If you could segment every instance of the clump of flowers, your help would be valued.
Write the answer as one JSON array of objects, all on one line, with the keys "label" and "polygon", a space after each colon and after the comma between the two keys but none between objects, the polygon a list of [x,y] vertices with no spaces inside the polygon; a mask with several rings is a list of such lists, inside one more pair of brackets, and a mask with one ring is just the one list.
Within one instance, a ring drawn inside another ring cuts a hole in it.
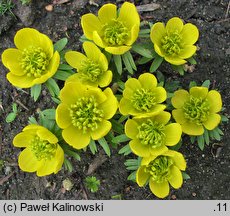
[{"label": "clump of flowers", "polygon": [[186,168],[186,163],[184,158],[182,154],[175,151],[169,150],[159,155],[153,155],[149,157],[142,159],[141,164],[137,171],[136,176],[136,180],[139,186],[142,187],[148,182],[150,189],[154,195],[160,198],[163,198],[169,195],[170,188],[169,187],[169,183],[173,188],[177,189],[181,187],[183,182],[183,179],[181,171],[184,171]]},{"label": "clump of flowers", "polygon": [[177,17],[173,17],[167,22],[166,27],[163,22],[158,22],[153,25],[151,29],[151,33],[150,36],[151,40],[154,44],[154,49],[157,54],[162,57],[171,64],[176,65],[182,65],[186,63],[186,60],[194,55],[197,49],[198,48],[194,45],[198,39],[199,35],[199,32],[196,26],[190,23],[184,25],[182,20]]},{"label": "clump of flowers", "polygon": [[54,173],[56,174],[61,168],[64,160],[64,153],[61,147],[59,146],[57,137],[47,129],[45,127],[37,125],[29,125],[24,128],[22,132],[16,135],[13,141],[13,145],[16,147],[25,148],[20,154],[18,160],[19,166],[23,171],[28,172],[36,172],[37,176],[45,176]]},{"label": "clump of flowers", "polygon": [[98,12],[98,17],[91,13],[83,15],[81,19],[81,23],[83,30],[84,34],[88,39],[92,40],[100,47],[105,49],[109,53],[117,55],[121,55],[131,49],[131,45],[135,42],[138,36],[139,31],[140,21],[139,15],[136,8],[134,4],[127,2],[125,2],[121,7],[118,15],[117,10],[117,6],[113,4],[106,4],[101,7]]},{"label": "clump of flowers", "polygon": [[171,115],[170,113],[163,111],[157,115],[151,117],[145,118],[136,118],[130,119],[126,122],[125,127],[125,132],[128,137],[132,139],[129,143],[130,149],[131,147],[132,152],[141,157],[148,157],[152,155],[157,155],[168,150],[167,146],[174,146],[180,141],[182,132],[180,124],[176,123],[168,123],[170,119]]},{"label": "clump of flowers", "polygon": [[55,74],[59,66],[60,58],[59,53],[54,51],[53,43],[47,36],[34,29],[30,28],[23,28],[17,32],[14,38],[14,41],[16,48],[10,48],[5,50],[2,55],[2,61],[5,67],[7,67],[10,71],[7,75],[8,81],[13,85],[17,87],[24,88],[29,88],[37,84],[40,84],[45,82],[51,77]]},{"label": "clump of flowers", "polygon": [[73,51],[69,51],[65,54],[65,58],[68,64],[77,69],[77,74],[72,75],[72,78],[77,79],[83,83],[88,85],[104,87],[108,86],[112,80],[112,71],[108,69],[108,62],[106,57],[105,56],[95,44],[91,42],[84,42],[83,44],[83,48],[86,54],[86,56],[79,52]]},{"label": "clump of flowers", "polygon": [[120,109],[121,114],[126,115],[130,114],[131,115],[141,117],[147,117],[153,115],[155,115],[164,110],[166,106],[160,103],[164,102],[166,99],[166,92],[164,88],[162,87],[158,87],[157,84],[157,80],[155,76],[149,73],[145,73],[141,75],[140,75],[138,79],[132,78],[128,79],[125,84],[125,88],[123,92],[123,97],[120,102],[119,111]]},{"label": "clump of flowers", "polygon": [[182,130],[185,134],[192,135],[196,136],[204,134],[204,127],[208,130],[212,130],[217,127],[221,120],[221,116],[217,113],[222,109],[222,101],[221,96],[219,92],[215,90],[208,91],[208,87],[193,87],[188,91],[181,89],[175,92],[172,98],[172,105],[176,108],[172,112],[173,117],[180,125],[181,123]]},{"label": "clump of flowers", "polygon": [[111,128],[111,124],[108,120],[113,117],[118,107],[118,102],[111,89],[107,88],[103,91],[100,89],[95,87],[84,85],[76,80],[72,80],[67,82],[61,91],[60,94],[61,103],[58,106],[56,112],[56,120],[59,127],[63,129],[62,134],[65,141],[70,145],[77,149],[85,148],[89,144],[91,139],[97,140],[105,136],[109,132]]}]

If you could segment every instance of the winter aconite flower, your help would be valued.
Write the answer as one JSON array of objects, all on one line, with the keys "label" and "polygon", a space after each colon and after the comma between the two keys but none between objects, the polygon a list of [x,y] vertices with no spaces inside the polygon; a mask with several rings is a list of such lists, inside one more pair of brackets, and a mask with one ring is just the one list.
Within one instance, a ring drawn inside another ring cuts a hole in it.
[{"label": "winter aconite flower", "polygon": [[158,22],[152,26],[150,35],[151,39],[154,44],[154,48],[157,54],[164,58],[168,62],[174,65],[181,65],[186,63],[186,60],[194,55],[197,49],[195,45],[194,45],[198,39],[199,32],[196,26],[190,23],[184,25],[182,20],[178,17],[174,17],[169,20],[165,26],[163,22]]},{"label": "winter aconite flower", "polygon": [[220,93],[215,90],[208,91],[208,88],[204,87],[192,87],[189,92],[182,89],[175,92],[172,98],[172,105],[176,108],[172,112],[173,117],[180,125],[181,123],[182,130],[185,134],[197,136],[204,134],[204,128],[209,130],[213,130],[216,126],[217,127],[221,120],[220,114],[216,114],[222,109],[222,101]]},{"label": "winter aconite flower", "polygon": [[83,15],[81,20],[81,24],[83,29],[84,34],[88,39],[92,40],[100,47],[104,48],[108,52],[112,54],[118,55],[122,55],[130,49],[132,44],[136,41],[139,32],[140,20],[137,10],[134,4],[126,2],[122,6],[118,14],[116,5],[112,4],[106,4],[101,7],[98,12],[98,17],[91,13]]},{"label": "winter aconite flower", "polygon": [[56,120],[59,127],[63,129],[62,134],[65,141],[70,145],[77,149],[81,149],[85,147],[90,143],[90,139],[97,140],[105,136],[109,132],[111,128],[111,124],[108,119],[112,118],[116,111],[118,106],[118,102],[111,89],[107,87],[103,92],[100,88],[84,85],[78,81],[71,80],[67,82],[61,91],[60,94],[61,103],[58,106],[56,112]]},{"label": "winter aconite flower", "polygon": [[163,198],[169,195],[169,183],[173,188],[177,189],[182,186],[183,180],[181,170],[184,171],[186,168],[186,163],[184,158],[182,154],[175,151],[169,150],[159,155],[153,155],[147,158],[142,158],[141,165],[138,169],[136,175],[136,181],[139,186],[142,187],[147,183],[149,183],[149,187],[153,194],[160,198]]},{"label": "winter aconite flower", "polygon": [[83,44],[83,48],[86,54],[86,56],[79,52],[74,51],[70,51],[65,54],[65,58],[68,64],[75,68],[76,68],[78,73],[73,75],[72,76],[76,78],[83,83],[88,85],[104,87],[109,85],[112,79],[112,73],[108,68],[108,62],[106,57],[105,56],[95,44],[91,42],[84,42]]},{"label": "winter aconite flower", "polygon": [[148,157],[152,155],[157,155],[163,152],[168,150],[167,146],[171,146],[176,145],[179,141],[181,137],[182,132],[180,124],[174,123],[166,124],[169,122],[171,115],[170,113],[163,111],[156,115],[151,117],[145,118],[136,118],[130,119],[126,122],[125,127],[125,132],[128,137],[132,139],[129,143],[131,150],[137,155],[141,157]]},{"label": "winter aconite flower", "polygon": [[54,52],[53,44],[51,40],[45,35],[32,28],[23,28],[17,32],[14,38],[14,41],[16,48],[10,48],[5,50],[2,55],[2,62],[10,71],[7,75],[8,81],[13,85],[17,87],[24,88],[29,88],[37,84],[40,84],[45,82],[56,73],[58,66],[59,68],[60,57],[58,51]]},{"label": "winter aconite flower", "polygon": [[22,132],[16,135],[13,141],[13,145],[22,148],[26,148],[20,153],[18,161],[19,162],[19,166],[23,171],[30,172],[35,172],[39,176],[45,176],[54,173],[56,174],[61,168],[64,160],[64,153],[61,147],[59,146],[57,137],[53,134],[47,129],[42,126],[36,125],[29,125],[24,128]]},{"label": "winter aconite flower", "polygon": [[150,116],[155,115],[162,111],[166,108],[166,106],[160,103],[164,102],[166,99],[166,92],[164,88],[162,87],[157,87],[157,80],[155,76],[149,73],[145,73],[141,75],[140,75],[138,79],[132,78],[128,79],[125,84],[125,88],[123,92],[123,97],[120,102],[119,111],[120,109],[121,114],[126,115],[130,114],[131,115],[141,117],[146,117]]}]

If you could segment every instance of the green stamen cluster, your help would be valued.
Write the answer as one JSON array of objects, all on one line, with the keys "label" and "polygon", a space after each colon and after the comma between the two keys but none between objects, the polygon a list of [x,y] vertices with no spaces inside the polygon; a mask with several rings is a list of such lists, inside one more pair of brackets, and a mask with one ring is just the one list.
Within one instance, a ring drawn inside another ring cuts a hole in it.
[{"label": "green stamen cluster", "polygon": [[81,66],[79,70],[80,78],[83,80],[94,82],[98,81],[99,77],[102,73],[102,71],[98,63],[96,63],[92,60],[90,59],[88,59],[84,61],[81,64]]},{"label": "green stamen cluster", "polygon": [[106,43],[112,46],[123,45],[128,38],[129,36],[129,32],[127,28],[122,22],[114,19],[109,23],[105,24],[102,31],[103,31],[103,38]]},{"label": "green stamen cluster", "polygon": [[40,137],[36,136],[35,136],[33,140],[31,142],[30,146],[31,150],[39,161],[43,159],[49,160],[53,158],[55,155],[56,150],[57,148],[57,144],[52,144],[50,143],[46,140],[42,140]]},{"label": "green stamen cluster", "polygon": [[206,121],[208,118],[210,107],[209,103],[207,99],[197,98],[190,96],[190,97],[189,101],[186,102],[183,107],[184,113],[185,118],[192,122],[197,124],[198,125],[202,125],[202,123]]},{"label": "green stamen cluster", "polygon": [[153,148],[155,148],[159,147],[163,145],[165,141],[165,135],[164,130],[165,132],[165,127],[163,124],[156,122],[153,121],[149,119],[148,118],[147,122],[143,123],[139,126],[138,127],[139,132],[137,136],[137,137],[141,142],[144,145],[149,145]]},{"label": "green stamen cluster", "polygon": [[46,53],[40,47],[36,47],[30,46],[30,47],[23,50],[22,55],[21,61],[20,66],[21,64],[22,69],[26,71],[26,75],[29,77],[34,76],[32,77],[38,78],[42,76],[42,75],[45,71],[46,70],[49,63],[49,59]]},{"label": "green stamen cluster", "polygon": [[146,111],[148,112],[156,103],[156,98],[154,92],[147,90],[143,88],[136,90],[133,95],[131,99],[132,105],[133,103],[134,108],[140,111]]},{"label": "green stamen cluster", "polygon": [[171,177],[170,169],[173,164],[173,160],[166,156],[159,156],[153,161],[145,168],[145,172],[149,173],[153,181],[157,182],[158,183],[162,183],[169,180]]},{"label": "green stamen cluster", "polygon": [[99,124],[102,120],[104,115],[103,110],[102,110],[98,108],[98,104],[93,96],[89,97],[82,97],[78,99],[76,103],[71,105],[70,112],[70,116],[72,120],[72,124],[79,129],[83,131],[83,133],[87,133],[88,131],[89,130],[93,131],[97,129],[98,127],[98,122]]},{"label": "green stamen cluster", "polygon": [[162,45],[162,47],[165,53],[170,56],[178,55],[180,53],[181,49],[181,36],[176,32],[175,32],[168,35],[164,36],[161,41]]}]

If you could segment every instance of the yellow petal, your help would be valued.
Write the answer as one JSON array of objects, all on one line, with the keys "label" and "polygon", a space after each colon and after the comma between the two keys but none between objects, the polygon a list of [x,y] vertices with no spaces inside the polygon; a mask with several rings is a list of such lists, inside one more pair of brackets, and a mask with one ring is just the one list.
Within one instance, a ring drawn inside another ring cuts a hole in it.
[{"label": "yellow petal", "polygon": [[181,139],[182,131],[180,124],[176,123],[172,123],[165,126],[165,128],[166,139],[165,140],[165,145],[170,146],[176,145],[180,140]]},{"label": "yellow petal", "polygon": [[130,29],[136,24],[140,25],[140,18],[136,8],[134,4],[127,2],[126,2],[122,4],[119,15],[118,20],[121,21]]},{"label": "yellow petal", "polygon": [[138,112],[134,110],[134,112],[132,112],[132,115],[135,115],[136,118],[140,118],[149,117],[156,115],[163,111],[166,107],[165,105],[161,104],[157,104],[148,112]]},{"label": "yellow petal", "polygon": [[31,77],[25,76],[27,75],[19,76],[12,74],[14,73],[9,72],[6,76],[8,81],[14,86],[21,88],[29,88],[33,86],[33,80],[35,80]]},{"label": "yellow petal", "polygon": [[33,134],[29,132],[22,132],[18,134],[14,137],[13,141],[13,145],[16,147],[27,147],[33,139],[35,135],[36,134]]},{"label": "yellow petal", "polygon": [[164,145],[161,146],[157,148],[150,148],[150,153],[153,155],[160,155],[167,151],[169,149]]},{"label": "yellow petal", "polygon": [[139,24],[135,24],[132,28],[131,30],[129,39],[126,40],[125,44],[129,46],[130,46],[135,42],[138,37],[139,31],[140,31],[140,27]]},{"label": "yellow petal", "polygon": [[40,161],[39,166],[37,170],[37,174],[36,172],[37,176],[39,176],[40,177],[49,175],[55,172],[57,163],[56,158],[53,157],[52,159],[48,160],[42,159],[44,160]]},{"label": "yellow petal", "polygon": [[99,32],[95,31],[93,33],[93,38],[92,38],[96,45],[102,48],[104,48],[108,45],[102,40],[101,34],[100,36]]},{"label": "yellow petal", "polygon": [[97,64],[98,63],[102,71],[107,71],[108,69],[108,61],[106,57],[102,52],[99,56],[98,60]]},{"label": "yellow petal", "polygon": [[113,75],[111,70],[108,70],[104,72],[101,77],[99,81],[99,83],[98,83],[101,88],[108,86],[111,82],[112,81],[112,77]]},{"label": "yellow petal", "polygon": [[60,56],[58,52],[56,51],[52,57],[51,59],[48,67],[47,70],[48,71],[47,74],[44,75],[47,75],[47,79],[51,77],[56,73],[60,63]]},{"label": "yellow petal", "polygon": [[66,104],[62,103],[60,104],[59,104],[56,110],[56,121],[59,127],[63,129],[68,127],[69,125],[70,127],[71,121],[70,115],[69,108]]},{"label": "yellow petal", "polygon": [[132,48],[130,47],[132,46],[120,46],[116,47],[105,47],[105,50],[110,53],[116,55],[121,55],[125,53]]},{"label": "yellow petal", "polygon": [[171,114],[168,112],[163,111],[161,112],[160,113],[156,115],[151,118],[153,121],[156,121],[165,125],[166,124],[168,123],[171,117]]},{"label": "yellow petal", "polygon": [[169,185],[167,181],[160,183],[154,182],[150,177],[149,185],[151,192],[155,195],[160,198],[164,198],[169,195]]},{"label": "yellow petal", "polygon": [[132,89],[134,91],[141,88],[142,87],[139,81],[140,80],[138,80],[134,78],[129,78],[125,83],[125,89],[128,88]]},{"label": "yellow petal", "polygon": [[222,107],[222,101],[221,96],[219,92],[215,90],[212,90],[208,92],[207,97],[206,99],[208,100],[210,107],[210,112],[215,113],[221,111]]},{"label": "yellow petal", "polygon": [[39,35],[40,40],[39,47],[41,47],[43,50],[47,55],[47,56],[51,58],[53,54],[54,50],[53,44],[52,40],[46,35],[41,33]]},{"label": "yellow petal", "polygon": [[46,140],[50,143],[54,144],[58,142],[58,141],[57,137],[46,128],[44,127],[40,128],[37,132],[37,134],[42,140]]},{"label": "yellow petal", "polygon": [[31,125],[27,125],[24,129],[23,127],[23,131],[27,131],[28,133],[28,130],[31,134],[31,132],[35,135],[36,135],[36,131],[44,127],[36,124],[29,124]]},{"label": "yellow petal", "polygon": [[105,120],[103,120],[99,123],[98,124],[98,128],[95,130],[90,132],[90,134],[93,140],[98,140],[102,138],[103,137],[108,134],[108,133],[111,129],[112,125],[109,121]]},{"label": "yellow petal", "polygon": [[149,89],[153,88],[157,86],[157,80],[155,76],[149,73],[143,73],[145,74],[141,74],[138,79],[138,80],[143,88],[148,89]]},{"label": "yellow petal", "polygon": [[126,115],[130,114],[135,113],[135,109],[132,104],[131,101],[123,97],[120,102],[119,106],[119,110],[122,115]]},{"label": "yellow petal", "polygon": [[193,45],[186,45],[185,47],[184,45],[179,54],[179,57],[183,59],[187,59],[193,56],[195,53],[197,49],[197,47]]},{"label": "yellow petal", "polygon": [[151,41],[159,47],[161,46],[161,42],[162,38],[166,35],[166,31],[164,23],[160,22],[155,23],[153,26],[152,26],[150,35]]},{"label": "yellow petal", "polygon": [[54,170],[55,175],[58,171],[60,171],[64,161],[64,152],[62,148],[58,145],[56,151],[55,157],[57,164],[55,168],[55,172]]},{"label": "yellow petal", "polygon": [[100,32],[102,28],[102,25],[98,18],[99,17],[97,17],[93,14],[91,13],[90,13],[83,15],[81,18],[81,23],[85,37],[89,39],[93,39],[93,32],[95,31]]},{"label": "yellow petal", "polygon": [[150,176],[149,174],[145,172],[145,166],[142,166],[138,168],[136,175],[136,181],[139,186],[139,187],[143,187],[146,183],[148,180]]},{"label": "yellow petal", "polygon": [[20,169],[21,169],[26,172],[35,172],[37,170],[38,164],[37,158],[35,156],[32,151],[28,148],[24,149],[20,154],[18,160],[19,165]]},{"label": "yellow petal", "polygon": [[87,60],[87,57],[81,53],[80,52],[72,51],[68,51],[67,53],[66,51],[65,58],[66,62],[71,66],[74,68],[75,68],[79,71],[80,68],[82,63],[83,62]]},{"label": "yellow petal", "polygon": [[62,135],[64,139],[68,144],[77,149],[82,149],[86,147],[89,144],[90,140],[90,135],[88,133],[84,134],[83,133],[83,132],[72,125],[67,128],[66,128],[62,131]]},{"label": "yellow petal", "polygon": [[171,56],[166,56],[164,57],[166,61],[174,65],[182,65],[186,63],[186,60],[182,59],[178,56],[173,57]]},{"label": "yellow petal", "polygon": [[192,87],[189,92],[191,93],[189,94],[196,98],[201,98],[203,99],[207,97],[208,92],[208,88],[206,87],[199,87],[195,86],[197,87]]},{"label": "yellow petal", "polygon": [[162,87],[156,87],[153,91],[155,94],[157,104],[158,103],[162,103],[166,100],[167,96],[166,90]]},{"label": "yellow petal", "polygon": [[[94,43],[87,41],[83,43],[83,48],[85,52],[87,57],[90,59],[95,62],[99,62],[99,58],[101,54],[102,54],[100,50]],[[106,60],[107,62],[107,59]],[[108,65],[108,62],[107,63]]]},{"label": "yellow petal", "polygon": [[172,111],[172,115],[176,122],[180,124],[184,124],[187,120],[184,115],[183,109],[176,109]]},{"label": "yellow petal", "polygon": [[170,34],[175,32],[180,33],[182,30],[184,25],[182,20],[181,19],[177,17],[174,17],[172,18],[167,22],[166,27],[167,33]]},{"label": "yellow petal", "polygon": [[156,44],[154,44],[154,49],[157,54],[162,57],[165,57],[165,54],[161,47]]},{"label": "yellow petal", "polygon": [[214,113],[210,113],[206,122],[203,122],[203,126],[204,125],[206,129],[211,130],[212,130],[216,127],[217,127],[221,120],[221,118],[219,114]]},{"label": "yellow petal", "polygon": [[178,90],[175,92],[174,91],[174,95],[171,100],[172,104],[175,108],[181,108],[185,105],[183,104],[188,101],[190,96],[189,97],[189,93],[185,90],[182,89]]},{"label": "yellow petal", "polygon": [[[100,88],[89,86],[87,87],[86,85],[87,90],[86,91],[86,97],[91,97],[92,95],[95,99],[98,105],[99,105],[107,100],[107,98],[106,94],[104,94]],[[108,89],[107,91],[109,91]]]},{"label": "yellow petal", "polygon": [[103,117],[104,119],[108,119],[112,118],[115,114],[117,110],[118,106],[118,102],[111,89],[110,88],[106,88],[103,93],[104,93],[107,98],[104,102],[99,105],[99,109],[103,110],[103,115],[104,113]]},{"label": "yellow petal", "polygon": [[188,121],[186,122],[181,125],[182,129],[182,131],[186,134],[194,136],[198,136],[203,134],[204,133],[204,129],[202,125],[198,125],[194,123]]},{"label": "yellow petal", "polygon": [[194,44],[198,40],[199,34],[198,28],[194,25],[190,23],[186,23],[188,24],[185,24],[181,33],[182,41],[184,43],[190,45]]},{"label": "yellow petal", "polygon": [[146,166],[152,161],[156,159],[159,155],[149,155],[151,156],[142,158],[141,162],[141,166]]},{"label": "yellow petal", "polygon": [[179,168],[179,169],[184,171],[186,168],[186,162],[184,157],[180,152],[174,151],[169,151],[168,154],[169,152],[173,153],[173,156],[172,157],[174,165]]},{"label": "yellow petal", "polygon": [[110,22],[112,19],[116,19],[117,17],[117,9],[116,5],[108,3],[108,4],[103,5],[99,10],[98,13],[98,17],[100,21],[100,22],[105,24]]},{"label": "yellow petal", "polygon": [[172,166],[170,170],[171,174],[171,178],[169,180],[170,185],[174,188],[177,189],[181,187],[183,182],[183,178],[181,172],[176,166]]},{"label": "yellow petal", "polygon": [[137,139],[133,139],[135,140],[131,140],[129,143],[130,148],[134,154],[138,155],[136,156],[145,157],[149,157],[150,155],[150,147],[146,145],[141,144],[139,140]]},{"label": "yellow petal", "polygon": [[126,121],[125,126],[125,133],[128,137],[132,139],[136,139],[137,136],[139,132],[138,129],[138,125],[136,121],[132,119],[128,119],[128,121]]}]

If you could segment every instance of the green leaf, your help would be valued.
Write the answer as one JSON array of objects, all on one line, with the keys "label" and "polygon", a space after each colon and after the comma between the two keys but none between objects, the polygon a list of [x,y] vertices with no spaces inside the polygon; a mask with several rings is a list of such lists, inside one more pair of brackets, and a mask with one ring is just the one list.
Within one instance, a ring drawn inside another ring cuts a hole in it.
[{"label": "green leaf", "polygon": [[216,129],[220,135],[224,135],[223,131],[218,127]]},{"label": "green leaf", "polygon": [[51,97],[51,98],[56,104],[60,104],[62,102],[60,100],[54,97]]},{"label": "green leaf", "polygon": [[202,85],[202,87],[204,87],[209,88],[210,84],[210,80],[205,80]]},{"label": "green leaf", "polygon": [[221,139],[221,137],[216,127],[214,130],[212,130],[214,138],[215,139],[218,141],[222,140]]},{"label": "green leaf", "polygon": [[123,61],[126,68],[130,74],[133,74],[134,71],[133,70],[132,65],[129,60],[129,58],[126,52],[125,54],[124,54],[121,56]]},{"label": "green leaf", "polygon": [[142,44],[133,44],[132,46],[132,50],[137,53],[144,57],[149,58],[147,59],[152,59],[153,57],[153,56],[150,50],[146,49]]},{"label": "green leaf", "polygon": [[228,122],[229,120],[227,116],[223,115],[221,115],[221,122]]},{"label": "green leaf", "polygon": [[112,142],[115,143],[119,143],[126,142],[130,140],[130,138],[129,138],[124,134],[117,136],[112,139]]},{"label": "green leaf", "polygon": [[139,166],[139,163],[137,159],[127,159],[124,164],[126,165],[124,166]]},{"label": "green leaf", "polygon": [[141,58],[136,62],[140,65],[141,65],[145,64],[153,59],[151,58],[141,57],[143,58]]},{"label": "green leaf", "polygon": [[67,148],[63,150],[65,151],[64,152],[69,156],[72,157],[78,161],[82,160],[81,159],[80,155],[74,151],[71,150]]},{"label": "green leaf", "polygon": [[197,84],[195,81],[191,81],[189,84],[189,89],[198,85]]},{"label": "green leaf", "polygon": [[55,118],[56,110],[54,109],[45,109],[47,110],[43,110],[42,112],[44,116],[46,119],[55,120]]},{"label": "green leaf", "polygon": [[183,65],[172,65],[172,68],[176,71],[182,76],[183,76],[185,71],[184,72],[184,68]]},{"label": "green leaf", "polygon": [[12,107],[14,113],[17,113],[17,105],[18,104],[14,103],[13,102]]},{"label": "green leaf", "polygon": [[38,124],[37,120],[32,116],[31,115],[28,119],[28,124]]},{"label": "green leaf", "polygon": [[9,123],[14,121],[16,117],[17,114],[12,112],[10,113],[6,116],[6,122]]},{"label": "green leaf", "polygon": [[151,65],[149,71],[152,73],[156,71],[160,66],[164,59],[165,58],[163,58],[160,56],[156,56]]},{"label": "green leaf", "polygon": [[121,123],[128,119],[129,116],[128,115],[124,116],[123,115],[119,118],[118,122]]},{"label": "green leaf", "polygon": [[170,146],[170,149],[176,151],[178,151],[182,145],[182,140],[180,140],[176,145],[172,146]]},{"label": "green leaf", "polygon": [[197,136],[197,140],[199,148],[203,151],[204,149],[204,138],[202,134],[201,136]]},{"label": "green leaf", "polygon": [[141,29],[139,32],[139,34],[149,34],[150,33],[150,29]]},{"label": "green leaf", "polygon": [[70,76],[74,74],[74,72],[70,70],[67,71],[63,70],[58,70],[53,77],[54,78],[59,80],[66,81],[66,79]]},{"label": "green leaf", "polygon": [[126,145],[119,150],[118,154],[124,154],[124,156],[128,155],[132,152],[130,148],[129,144]]},{"label": "green leaf", "polygon": [[132,68],[135,70],[137,70],[136,65],[134,61],[133,57],[130,51],[128,51],[123,55],[126,55]]},{"label": "green leaf", "polygon": [[113,55],[113,59],[118,73],[119,74],[121,75],[122,73],[122,63],[121,56],[119,55]]},{"label": "green leaf", "polygon": [[182,176],[184,180],[187,180],[192,178],[186,173],[186,172],[182,171]]},{"label": "green leaf", "polygon": [[95,154],[98,150],[97,151],[97,147],[94,140],[91,139],[90,143],[89,144],[90,151],[91,151],[94,156]]},{"label": "green leaf", "polygon": [[57,84],[54,79],[50,78],[45,82],[47,83],[45,83],[52,97],[58,97],[60,92],[59,86]]},{"label": "green leaf", "polygon": [[190,140],[193,145],[196,139],[196,136],[190,136]]},{"label": "green leaf", "polygon": [[58,70],[68,70],[66,71],[71,70],[74,68],[72,66],[65,64],[60,64],[58,68]]},{"label": "green leaf", "polygon": [[108,146],[107,142],[104,137],[98,140],[98,141],[100,145],[101,145],[105,152],[110,158],[111,154],[111,153],[109,145]]},{"label": "green leaf", "polygon": [[209,134],[207,130],[205,128],[204,133],[203,137],[204,135],[204,140],[207,145],[209,145],[210,140],[209,139]]},{"label": "green leaf", "polygon": [[112,119],[110,120],[112,124],[112,127],[113,131],[117,132],[119,134],[123,134],[124,133],[123,130],[124,132],[123,125],[122,124],[117,122],[117,120]]},{"label": "green leaf", "polygon": [[186,60],[191,64],[196,65],[197,64],[196,60],[192,57],[191,57],[187,59]]},{"label": "green leaf", "polygon": [[31,93],[30,91],[31,97],[34,99],[35,103],[40,95],[41,91],[41,84],[38,84],[31,87]]},{"label": "green leaf", "polygon": [[129,180],[135,182],[136,182],[136,172],[138,171],[135,171],[131,173],[127,178],[127,180]]},{"label": "green leaf", "polygon": [[68,42],[68,39],[67,38],[63,38],[59,40],[54,44],[54,50],[59,52],[63,50]]},{"label": "green leaf", "polygon": [[163,74],[164,73],[162,73],[159,71],[156,72],[156,77],[157,77],[159,84],[160,82],[164,83],[165,82],[165,78]]},{"label": "green leaf", "polygon": [[66,158],[64,158],[64,163],[65,169],[66,169],[70,172],[74,171],[73,170],[73,167],[71,162]]}]

